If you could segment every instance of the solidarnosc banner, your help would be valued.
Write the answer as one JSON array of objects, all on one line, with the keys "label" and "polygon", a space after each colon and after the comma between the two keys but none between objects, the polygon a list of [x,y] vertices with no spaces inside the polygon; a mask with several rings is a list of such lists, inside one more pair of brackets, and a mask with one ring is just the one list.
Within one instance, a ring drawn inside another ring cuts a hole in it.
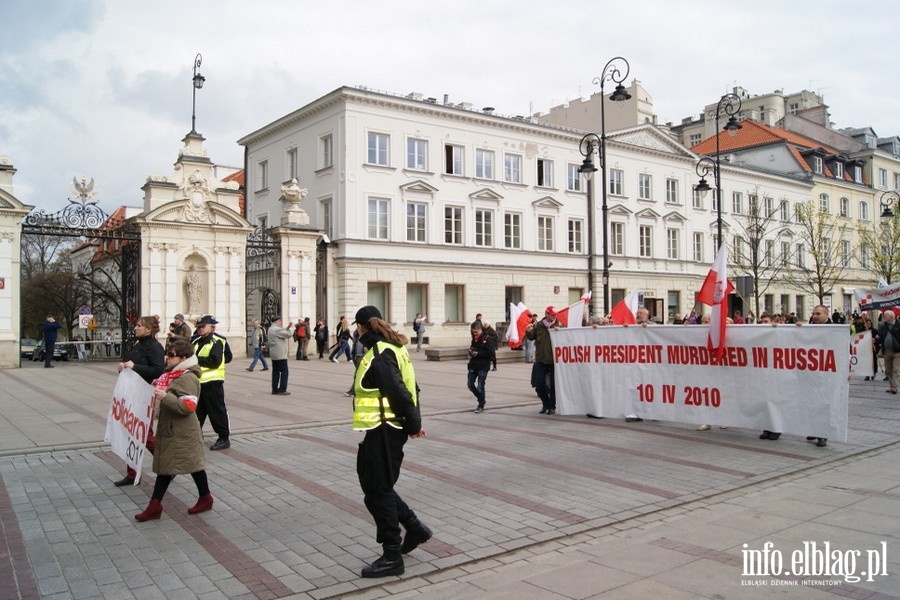
[{"label": "solidarnosc banner", "polygon": [[114,391],[106,428],[105,441],[111,444],[113,452],[120,457],[132,468],[136,471],[135,486],[140,482],[142,461],[152,420],[154,389],[131,369],[125,369],[119,374]]},{"label": "solidarnosc banner", "polygon": [[551,330],[558,413],[618,418],[631,414],[654,420],[742,427],[846,441],[847,434],[850,356],[846,325],[728,325],[727,346],[719,360],[707,347],[708,326],[616,326]]}]

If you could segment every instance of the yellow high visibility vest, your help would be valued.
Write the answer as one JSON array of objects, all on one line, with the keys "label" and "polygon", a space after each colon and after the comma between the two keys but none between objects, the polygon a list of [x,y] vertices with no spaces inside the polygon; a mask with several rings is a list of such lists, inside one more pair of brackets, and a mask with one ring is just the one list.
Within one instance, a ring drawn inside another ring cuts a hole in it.
[{"label": "yellow high visibility vest", "polygon": [[[402,429],[402,425],[394,414],[386,397],[382,397],[378,388],[364,388],[362,382],[370,367],[375,356],[374,348],[370,348],[365,354],[361,360],[354,377],[354,401],[353,430],[368,430],[376,427],[382,423],[382,407],[384,412],[384,418],[387,424],[398,429]],[[376,345],[379,353],[388,352],[394,352],[399,367],[402,381],[412,396],[414,405],[418,405],[415,376],[411,360],[405,347],[399,347],[380,340]]]},{"label": "yellow high visibility vest", "polygon": [[225,377],[225,367],[224,344],[223,340],[214,335],[211,343],[204,344],[198,351],[199,342],[199,338],[193,345],[195,353],[198,358],[209,356],[214,345],[218,344],[222,345],[223,354],[220,364],[215,368],[211,368],[201,367],[201,373],[199,379],[201,384],[206,382],[219,380],[224,381]]}]

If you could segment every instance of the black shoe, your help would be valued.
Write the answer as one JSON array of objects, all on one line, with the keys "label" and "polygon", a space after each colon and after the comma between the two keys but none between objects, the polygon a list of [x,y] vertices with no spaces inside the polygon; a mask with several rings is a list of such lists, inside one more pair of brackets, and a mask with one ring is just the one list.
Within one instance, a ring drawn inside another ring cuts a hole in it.
[{"label": "black shoe", "polygon": [[770,439],[771,433],[770,431],[766,430],[765,430],[759,435],[759,439]]},{"label": "black shoe", "polygon": [[383,556],[362,569],[361,574],[362,578],[377,578],[381,577],[402,575],[405,570],[404,563],[401,555],[392,560]]},{"label": "black shoe", "polygon": [[774,441],[779,439],[781,434],[780,432],[769,432],[769,435],[767,439],[771,440],[769,441]]},{"label": "black shoe", "polygon": [[134,479],[130,477],[127,476],[115,482],[114,481],[114,485],[118,487],[133,485],[134,483]]},{"label": "black shoe", "polygon": [[287,391],[275,391],[271,393],[274,395],[291,395],[291,393]]},{"label": "black shoe", "polygon": [[432,530],[423,524],[419,523],[418,527],[414,527],[411,529],[407,529],[406,535],[404,539],[400,550],[402,554],[407,554],[416,548],[421,544],[426,542],[431,539],[433,534]]},{"label": "black shoe", "polygon": [[215,451],[230,448],[230,441],[227,439],[220,439],[210,447],[210,450]]},{"label": "black shoe", "polygon": [[823,447],[827,446],[827,438],[817,438],[816,445],[818,447]]},{"label": "black shoe", "polygon": [[497,369],[498,368],[494,367],[493,366],[492,371],[497,371]]},{"label": "black shoe", "polygon": [[594,415],[590,413],[586,413],[586,417],[588,418],[599,419],[603,419],[603,417],[601,416]]},{"label": "black shoe", "polygon": [[643,420],[642,418],[638,417],[626,417],[625,420],[627,423],[638,422],[642,422]]},{"label": "black shoe", "polygon": [[268,371],[270,369],[267,367],[265,367],[260,370],[264,371]]},{"label": "black shoe", "polygon": [[540,414],[546,414],[548,411],[548,409],[546,408],[542,408],[540,412]]},{"label": "black shoe", "polygon": [[484,408],[481,406],[479,406],[472,412],[476,413],[480,413],[484,412]]},{"label": "black shoe", "polygon": [[817,440],[817,437],[815,436],[808,436],[807,435],[806,440],[809,441]]},{"label": "black shoe", "polygon": [[555,415],[556,413],[555,409],[550,409],[547,411],[547,415]]},{"label": "black shoe", "polygon": [[55,366],[53,365],[45,365],[45,368],[55,368]]},{"label": "black shoe", "polygon": [[249,372],[253,372],[253,370],[254,369],[250,368],[245,369]]}]

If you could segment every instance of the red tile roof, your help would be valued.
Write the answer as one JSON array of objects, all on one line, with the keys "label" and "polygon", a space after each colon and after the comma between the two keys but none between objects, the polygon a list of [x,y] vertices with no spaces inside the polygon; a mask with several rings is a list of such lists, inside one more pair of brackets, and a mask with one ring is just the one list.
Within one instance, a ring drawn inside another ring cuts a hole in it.
[{"label": "red tile roof", "polygon": [[[228,182],[233,181],[237,182],[241,190],[245,187],[245,171],[241,169],[223,178],[222,182]],[[245,219],[247,215],[246,208],[246,203],[244,194],[241,194],[238,200],[240,213]]]},{"label": "red tile roof", "polygon": [[[742,128],[737,130],[733,136],[727,131],[718,132],[720,152],[724,152],[777,143],[786,143],[803,149],[820,148],[830,154],[836,154],[838,151],[819,142],[798,134],[782,129],[771,127],[753,120],[745,120],[741,122]],[[694,152],[701,155],[708,155],[715,154],[716,148],[716,136],[713,136],[691,147]]]}]

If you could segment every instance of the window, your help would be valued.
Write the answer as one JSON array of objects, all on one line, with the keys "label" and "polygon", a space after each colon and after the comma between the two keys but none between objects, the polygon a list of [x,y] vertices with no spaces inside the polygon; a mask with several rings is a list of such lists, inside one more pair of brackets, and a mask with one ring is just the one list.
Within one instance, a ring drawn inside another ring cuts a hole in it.
[{"label": "window", "polygon": [[554,240],[553,233],[554,221],[553,217],[545,216],[538,216],[537,220],[538,250],[552,252],[554,249]]},{"label": "window", "polygon": [[842,196],[839,207],[841,217],[850,218],[850,202],[848,198]]},{"label": "window", "polygon": [[862,246],[860,249],[860,264],[862,268],[870,268],[870,250],[868,246]]},{"label": "window", "polygon": [[504,247],[508,249],[521,249],[521,214],[517,213],[504,213]]},{"label": "window", "polygon": [[900,190],[900,173],[895,172],[894,175],[894,189],[896,190]]},{"label": "window", "polygon": [[407,235],[406,237],[408,242],[426,242],[426,205],[423,203],[408,203],[406,207],[406,227]]},{"label": "window", "polygon": [[580,165],[572,164],[567,164],[567,190],[576,192],[581,191],[581,174],[579,171]]},{"label": "window", "polygon": [[767,267],[773,267],[775,259],[774,252],[775,243],[774,240],[765,240],[765,261]]},{"label": "window", "polygon": [[822,238],[820,241],[820,263],[827,266],[831,265],[832,249],[832,242],[830,238]]},{"label": "window", "polygon": [[639,174],[638,189],[638,198],[644,200],[652,200],[652,176],[649,174]]},{"label": "window", "polygon": [[295,178],[299,178],[299,158],[298,149],[295,147],[288,150],[286,155],[287,177],[287,181]]},{"label": "window", "polygon": [[851,258],[852,254],[851,249],[851,245],[849,240],[841,240],[841,263],[843,267],[851,267]]},{"label": "window", "polygon": [[368,203],[367,224],[368,222],[368,237],[372,239],[388,240],[388,206],[389,200],[385,198],[369,198]]},{"label": "window", "polygon": [[703,209],[703,199],[700,193],[695,189],[693,189],[692,194],[692,207],[696,209]]},{"label": "window", "polygon": [[406,322],[413,322],[417,313],[428,316],[427,303],[427,294],[428,288],[427,284],[408,283],[406,287]]},{"label": "window", "polygon": [[614,222],[610,224],[610,240],[611,238],[610,250],[611,254],[618,256],[624,255],[624,223]]},{"label": "window", "polygon": [[494,179],[493,170],[494,152],[481,149],[475,149],[475,177],[485,179]]},{"label": "window", "polygon": [[702,232],[693,232],[693,260],[696,262],[703,262],[703,257],[704,235]]},{"label": "window", "polygon": [[460,323],[464,321],[465,310],[464,301],[464,286],[455,284],[446,284],[444,292],[445,316],[445,321]]},{"label": "window", "polygon": [[733,203],[732,212],[735,214],[743,214],[743,194],[740,192],[733,192],[733,195],[732,199]]},{"label": "window", "polygon": [[483,247],[493,247],[493,211],[482,209],[475,209],[475,245]]},{"label": "window", "polygon": [[679,257],[679,229],[668,228],[666,233],[667,235],[667,257],[676,261]]},{"label": "window", "polygon": [[819,197],[819,208],[820,212],[825,213],[829,213],[829,207],[830,203],[828,194],[821,193]]},{"label": "window", "polygon": [[389,291],[389,283],[379,282],[369,282],[367,285],[367,304],[378,307],[387,320],[389,317],[389,300],[390,296]]},{"label": "window", "polygon": [[678,180],[674,179],[666,179],[666,202],[672,204],[679,204],[678,193]]},{"label": "window", "polygon": [[887,188],[888,176],[887,170],[883,168],[878,168],[878,186],[882,188]]},{"label": "window", "polygon": [[861,201],[859,204],[859,219],[864,221],[868,221],[869,219],[868,203],[865,201]]},{"label": "window", "polygon": [[643,225],[639,227],[639,255],[642,257],[648,258],[652,257],[652,227]]},{"label": "window", "polygon": [[461,245],[463,242],[462,234],[463,212],[462,207],[448,206],[444,208],[444,241],[446,244]]},{"label": "window", "polygon": [[[719,210],[719,205],[718,200],[719,196],[718,193],[718,189],[711,189],[711,210],[718,212]],[[723,212],[727,209],[723,206],[722,208]]]},{"label": "window", "polygon": [[748,210],[748,215],[755,217],[759,217],[760,216],[758,200],[758,196],[755,194],[748,194],[748,204],[747,208]]},{"label": "window", "polygon": [[389,136],[385,134],[373,133],[368,133],[367,162],[374,165],[388,166],[389,162],[388,158],[389,154]]},{"label": "window", "polygon": [[583,252],[583,221],[575,219],[570,219],[568,222],[568,252],[579,254]]},{"label": "window", "polygon": [[267,190],[269,186],[269,176],[268,161],[266,160],[258,163],[258,184],[257,191]]},{"label": "window", "polygon": [[464,163],[464,150],[462,146],[448,144],[445,147],[445,173],[460,176],[464,175],[463,165]]},{"label": "window", "polygon": [[322,162],[320,166],[322,168],[333,166],[333,139],[331,135],[327,135],[320,138],[320,158]]},{"label": "window", "polygon": [[522,156],[511,154],[504,155],[504,180],[513,183],[522,183],[521,172]]},{"label": "window", "polygon": [[696,145],[702,141],[702,134],[690,134],[688,141],[688,148],[692,147]]},{"label": "window", "polygon": [[774,202],[774,198],[770,197],[764,197],[765,213],[763,216],[767,220],[772,218],[775,214]]},{"label": "window", "polygon": [[788,200],[783,199],[780,205],[780,219],[783,221],[788,221],[790,214],[790,208]]},{"label": "window", "polygon": [[843,179],[844,173],[843,168],[843,164],[839,162],[833,162],[833,172],[835,177],[839,179]]},{"label": "window", "polygon": [[423,171],[427,170],[427,164],[428,142],[425,140],[410,138],[407,141],[407,158],[406,165],[408,169],[420,170]]},{"label": "window", "polygon": [[328,238],[334,239],[334,235],[332,227],[332,203],[330,197],[329,199],[321,203],[322,211],[322,231],[330,237]]},{"label": "window", "polygon": [[623,196],[623,171],[616,169],[609,169],[608,193],[611,195]]},{"label": "window", "polygon": [[257,217],[257,219],[258,227],[262,230],[268,229],[268,216],[266,215],[262,215]]},{"label": "window", "polygon": [[553,179],[552,174],[553,168],[553,162],[545,159],[537,159],[537,186],[544,187],[553,187]]},{"label": "window", "polygon": [[781,266],[785,268],[789,266],[790,252],[790,242],[781,242]]},{"label": "window", "polygon": [[855,183],[863,183],[862,170],[862,166],[857,165],[853,167],[853,179]]},{"label": "window", "polygon": [[735,263],[739,263],[743,262],[744,256],[744,240],[739,236],[735,236],[733,239],[733,243],[732,247],[733,253],[733,259]]},{"label": "window", "polygon": [[812,159],[812,165],[813,171],[817,174],[822,174],[823,170],[823,162],[821,157],[815,156]]}]

